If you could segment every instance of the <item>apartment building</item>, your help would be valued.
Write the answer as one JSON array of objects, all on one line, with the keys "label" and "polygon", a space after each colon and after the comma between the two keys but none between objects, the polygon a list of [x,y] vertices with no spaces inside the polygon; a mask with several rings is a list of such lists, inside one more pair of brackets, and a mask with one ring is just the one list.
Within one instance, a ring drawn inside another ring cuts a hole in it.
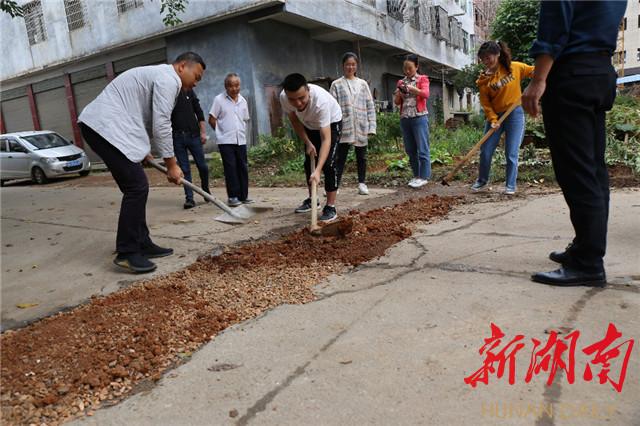
[{"label": "apartment building", "polygon": [[24,18],[12,18],[6,14],[0,16],[1,53],[4,60],[0,62],[0,132],[45,129],[54,130],[83,147],[83,141],[75,120],[80,112],[115,76],[131,67],[170,62],[181,52],[191,50],[200,53],[207,64],[205,77],[196,90],[206,112],[216,95],[222,91],[224,75],[231,71],[239,73],[243,83],[243,94],[249,102],[252,117],[251,132],[255,141],[258,134],[275,132],[282,123],[282,114],[277,101],[278,85],[289,72],[301,72],[310,80],[327,87],[331,81],[341,75],[340,56],[347,51],[356,51],[361,57],[361,77],[367,79],[380,105],[389,104],[397,80],[402,74],[401,58],[408,52],[420,55],[422,71],[431,76],[431,102],[443,101],[446,113],[459,108],[458,99],[448,78],[450,73],[461,68],[472,60],[471,38],[474,30],[473,7],[471,0],[206,0],[189,2],[180,25],[168,28],[162,23],[159,0],[33,0],[20,3],[26,12]]}]

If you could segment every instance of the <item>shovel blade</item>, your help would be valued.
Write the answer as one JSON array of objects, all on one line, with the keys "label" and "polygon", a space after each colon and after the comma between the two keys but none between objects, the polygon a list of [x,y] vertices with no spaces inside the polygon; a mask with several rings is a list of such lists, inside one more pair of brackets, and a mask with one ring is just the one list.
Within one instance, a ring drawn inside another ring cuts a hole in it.
[{"label": "shovel blade", "polygon": [[231,209],[231,213],[225,213],[215,218],[215,220],[223,223],[232,224],[244,224],[250,219],[257,214],[273,210],[273,207],[249,207],[242,205]]}]

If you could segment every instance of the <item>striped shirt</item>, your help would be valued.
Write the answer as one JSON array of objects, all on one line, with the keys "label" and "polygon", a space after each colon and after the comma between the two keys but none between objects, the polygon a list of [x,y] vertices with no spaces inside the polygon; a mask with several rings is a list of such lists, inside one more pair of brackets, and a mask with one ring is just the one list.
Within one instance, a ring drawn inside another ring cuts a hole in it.
[{"label": "striped shirt", "polygon": [[376,134],[376,115],[374,102],[368,85],[366,81],[360,78],[348,79],[342,77],[332,82],[330,93],[335,97],[342,110],[342,126],[340,143],[350,143],[356,146],[366,146],[368,143],[368,134]]}]

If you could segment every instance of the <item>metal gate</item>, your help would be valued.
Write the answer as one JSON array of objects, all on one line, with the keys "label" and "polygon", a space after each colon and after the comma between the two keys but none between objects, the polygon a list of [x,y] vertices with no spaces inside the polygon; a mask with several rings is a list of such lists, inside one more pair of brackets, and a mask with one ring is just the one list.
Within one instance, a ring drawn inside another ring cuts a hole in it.
[{"label": "metal gate", "polygon": [[50,130],[59,134],[68,140],[73,141],[74,135],[69,112],[68,104],[64,87],[61,87],[34,94],[36,101],[40,123],[42,130]]},{"label": "metal gate", "polygon": [[28,101],[28,97],[24,96],[7,100],[3,100],[1,105],[5,125],[7,133],[33,130],[33,122]]}]

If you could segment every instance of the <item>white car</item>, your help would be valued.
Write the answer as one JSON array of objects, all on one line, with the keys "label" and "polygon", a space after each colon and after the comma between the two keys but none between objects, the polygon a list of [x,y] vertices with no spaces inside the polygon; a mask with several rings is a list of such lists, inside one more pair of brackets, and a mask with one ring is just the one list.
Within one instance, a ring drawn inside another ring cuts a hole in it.
[{"label": "white car", "polygon": [[0,181],[3,185],[6,180],[15,179],[30,178],[38,184],[45,184],[51,178],[78,173],[82,176],[88,175],[92,167],[88,157],[84,151],[53,131],[30,131],[4,134],[0,134]]}]

